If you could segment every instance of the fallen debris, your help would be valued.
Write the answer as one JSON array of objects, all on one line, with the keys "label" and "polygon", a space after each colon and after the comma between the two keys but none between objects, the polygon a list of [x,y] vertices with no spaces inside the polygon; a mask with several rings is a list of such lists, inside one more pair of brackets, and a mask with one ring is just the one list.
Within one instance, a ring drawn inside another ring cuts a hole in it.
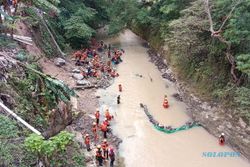
[{"label": "fallen debris", "polygon": [[66,61],[64,59],[60,58],[56,58],[54,61],[55,65],[59,67],[60,67],[66,64]]},{"label": "fallen debris", "polygon": [[72,77],[76,79],[78,81],[83,79],[84,77],[80,74],[73,74]]}]

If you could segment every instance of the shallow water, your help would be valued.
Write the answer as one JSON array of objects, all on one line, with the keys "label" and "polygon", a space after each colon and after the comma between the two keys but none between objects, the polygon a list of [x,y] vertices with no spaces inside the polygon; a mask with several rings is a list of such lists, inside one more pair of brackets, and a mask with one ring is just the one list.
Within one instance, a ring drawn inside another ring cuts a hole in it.
[{"label": "shallow water", "polygon": [[[124,141],[120,145],[120,154],[124,159],[126,167],[181,167],[185,166],[190,167],[213,167],[217,166],[226,167],[249,167],[250,165],[246,160],[240,157],[231,157],[223,158],[215,157],[211,158],[203,157],[203,152],[232,152],[233,150],[226,146],[218,146],[218,140],[202,128],[198,127],[192,129],[171,134],[165,134],[154,129],[143,111],[139,105],[141,103],[146,104],[151,114],[160,122],[166,125],[171,125],[177,127],[190,120],[186,113],[186,105],[171,96],[177,92],[174,84],[162,79],[161,74],[153,64],[149,62],[149,58],[146,52],[148,50],[141,45],[143,41],[130,31],[128,30],[116,37],[106,40],[106,42],[119,46],[124,49],[126,53],[123,57],[123,63],[119,65],[117,70],[120,75],[115,81],[112,86],[105,90],[100,90],[96,93],[101,96],[100,103],[103,109],[109,107],[115,118],[113,125],[113,132]],[[168,95],[168,99],[170,107],[167,110],[162,107],[163,98],[165,94]],[[119,93],[121,96],[121,105],[116,105],[116,98]],[[122,84],[124,92],[118,93],[118,84]],[[142,78],[137,76],[136,74],[142,75]],[[151,83],[150,76],[153,80]]]}]

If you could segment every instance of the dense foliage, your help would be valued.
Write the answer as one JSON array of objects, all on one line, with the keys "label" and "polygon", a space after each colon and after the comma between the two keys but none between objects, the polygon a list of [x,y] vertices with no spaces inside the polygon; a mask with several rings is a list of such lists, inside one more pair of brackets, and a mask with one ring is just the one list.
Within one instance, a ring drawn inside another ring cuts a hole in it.
[{"label": "dense foliage", "polygon": [[66,151],[66,147],[73,141],[73,135],[65,131],[61,131],[59,134],[53,137],[48,140],[43,140],[45,139],[41,136],[35,134],[31,134],[30,136],[25,139],[25,147],[32,153],[36,154],[39,158],[46,166],[50,166],[54,160],[54,163],[58,164],[56,161],[58,156],[64,152]]},{"label": "dense foliage", "polygon": [[250,99],[250,77],[249,72],[250,62],[249,49],[250,42],[249,38],[250,32],[250,24],[246,22],[250,17],[249,9],[250,5],[248,1],[221,0],[209,1],[209,6],[213,23],[214,30],[220,30],[217,37],[212,34],[210,30],[210,24],[206,6],[205,5],[205,0],[189,0],[185,1],[177,0],[146,0],[148,1],[136,2],[131,6],[127,4],[126,8],[123,12],[119,12],[126,1],[117,1],[112,11],[111,16],[115,16],[120,20],[126,15],[131,18],[123,22],[111,21],[111,25],[116,28],[115,32],[127,27],[132,29],[141,36],[148,40],[155,49],[165,48],[165,52],[169,63],[173,66],[178,73],[179,77],[185,80],[189,83],[190,87],[195,88],[199,95],[208,100],[208,99],[219,102],[227,107],[237,111],[239,115],[250,120],[250,116],[246,109],[250,107],[249,103]]},{"label": "dense foliage", "polygon": [[[238,110],[237,114],[249,120],[250,116],[246,109],[250,107],[249,102],[250,98],[249,90],[250,86],[249,82],[250,78],[249,71],[250,64],[249,47],[250,24],[245,21],[249,19],[249,1],[240,1],[226,0],[210,1],[211,14],[213,21],[213,26],[216,31],[221,27],[220,38],[216,38],[211,36],[209,21],[207,11],[204,5],[205,0],[186,0],[188,1],[175,0],[163,1],[165,0],[129,1],[122,0],[115,1],[109,11],[110,22],[109,29],[111,34],[116,33],[125,28],[130,28],[150,42],[153,47],[157,49],[163,48],[168,48],[167,53],[167,59],[178,72],[179,77],[186,80],[190,85],[190,87],[194,87],[203,98],[215,101],[219,101],[226,106]],[[232,76],[232,64],[235,64],[234,72],[238,80],[236,84]],[[230,62],[227,56],[229,52],[233,56],[233,62]],[[222,25],[229,15],[229,18],[222,27]],[[228,50],[228,43],[231,49]],[[230,13],[235,5],[235,9]]]},{"label": "dense foliage", "polygon": [[14,121],[9,118],[5,116],[0,115],[0,124],[1,128],[0,133],[0,166],[8,166],[10,167],[18,165],[21,166],[26,166],[23,164],[29,164],[36,159],[36,158],[27,152],[26,152],[23,146],[20,142],[22,142],[23,138],[20,138],[21,134],[19,128]]},{"label": "dense foliage", "polygon": [[88,40],[96,34],[96,29],[103,25],[108,21],[107,10],[107,6],[108,2],[99,0],[95,1],[86,1],[74,0],[72,1],[68,0],[64,0],[57,6],[60,12],[55,15],[50,15],[48,12],[45,16],[49,24],[53,30],[54,35],[55,35],[58,42],[62,48],[66,49],[68,43],[72,48],[78,48],[88,45]]}]

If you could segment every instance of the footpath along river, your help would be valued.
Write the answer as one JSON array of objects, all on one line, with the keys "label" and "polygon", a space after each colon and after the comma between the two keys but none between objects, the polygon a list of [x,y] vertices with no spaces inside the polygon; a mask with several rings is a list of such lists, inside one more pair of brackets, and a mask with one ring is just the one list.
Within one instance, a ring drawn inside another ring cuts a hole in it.
[{"label": "footpath along river", "polygon": [[[143,41],[128,29],[116,37],[105,40],[106,42],[124,49],[125,53],[123,57],[123,63],[119,65],[117,70],[120,75],[108,89],[100,90],[96,93],[101,96],[100,101],[103,110],[108,107],[114,116],[113,132],[124,141],[120,145],[119,151],[124,160],[126,167],[250,167],[250,163],[241,157],[204,157],[202,152],[233,152],[233,150],[227,146],[219,146],[218,139],[211,135],[201,127],[197,127],[187,130],[171,134],[166,134],[156,130],[149,121],[139,104],[142,103],[147,105],[150,112],[159,122],[165,125],[170,125],[177,127],[184,124],[190,119],[186,113],[187,106],[183,103],[171,96],[178,91],[174,84],[166,80],[162,79],[161,74],[155,66],[149,60],[147,49],[142,45]],[[170,107],[167,109],[162,108],[163,97],[167,93]],[[116,96],[121,94],[121,105],[116,105]],[[118,92],[118,84],[122,84],[123,88],[123,92]],[[138,74],[143,76],[138,76]]]}]

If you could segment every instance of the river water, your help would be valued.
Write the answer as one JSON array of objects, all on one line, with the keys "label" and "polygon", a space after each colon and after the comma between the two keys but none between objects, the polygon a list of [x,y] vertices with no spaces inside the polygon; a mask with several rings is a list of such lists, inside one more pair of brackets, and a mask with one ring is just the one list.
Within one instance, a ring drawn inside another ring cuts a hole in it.
[{"label": "river water", "polygon": [[[120,155],[124,158],[124,162],[127,167],[218,167],[249,167],[250,165],[246,160],[240,157],[231,157],[223,158],[217,157],[209,158],[203,156],[203,152],[232,152],[233,150],[227,146],[218,146],[218,140],[201,127],[196,127],[192,129],[171,134],[165,134],[154,129],[143,111],[139,105],[141,103],[146,104],[151,114],[160,122],[166,125],[170,125],[177,127],[185,123],[190,119],[186,113],[187,106],[181,102],[176,100],[171,95],[177,93],[175,85],[167,80],[163,80],[160,73],[157,69],[154,64],[150,63],[146,48],[142,46],[143,41],[129,30],[127,30],[114,38],[107,39],[105,43],[111,43],[124,49],[125,53],[123,57],[123,63],[119,65],[117,70],[120,75],[114,82],[112,86],[104,90],[100,90],[96,93],[101,96],[100,103],[103,109],[108,108],[114,116],[113,129],[114,133],[123,140],[119,149]],[[163,97],[167,93],[170,107],[167,109],[162,108]],[[121,96],[121,105],[116,105],[116,98],[119,93]],[[118,84],[122,84],[123,88],[123,92],[118,92]],[[139,78],[138,74],[143,76]]]}]

